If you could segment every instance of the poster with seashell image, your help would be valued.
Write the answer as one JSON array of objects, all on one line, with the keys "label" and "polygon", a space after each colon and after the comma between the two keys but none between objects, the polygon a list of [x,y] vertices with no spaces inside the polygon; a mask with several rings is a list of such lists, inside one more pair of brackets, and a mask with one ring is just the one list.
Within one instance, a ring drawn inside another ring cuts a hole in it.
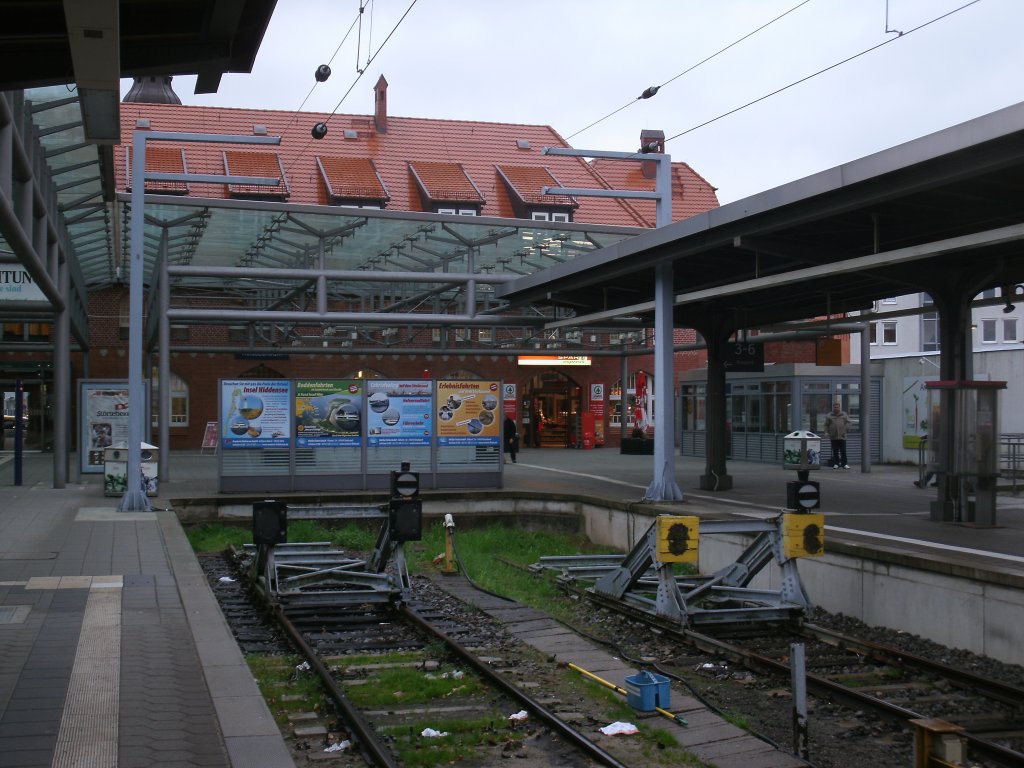
[{"label": "poster with seashell image", "polygon": [[225,450],[260,448],[288,448],[290,444],[293,408],[290,382],[286,380],[221,380],[221,422],[220,427],[221,445]]}]

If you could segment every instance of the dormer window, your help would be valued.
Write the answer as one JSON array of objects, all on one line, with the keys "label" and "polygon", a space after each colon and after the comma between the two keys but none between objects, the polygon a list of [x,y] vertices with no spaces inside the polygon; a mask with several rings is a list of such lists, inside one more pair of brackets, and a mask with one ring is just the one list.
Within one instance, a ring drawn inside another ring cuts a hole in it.
[{"label": "dormer window", "polygon": [[507,190],[516,218],[528,219],[536,221],[568,222],[572,221],[572,211],[580,205],[574,197],[565,195],[549,195],[542,192],[544,187],[563,187],[547,168],[538,166],[522,166],[500,165],[495,167]]},{"label": "dormer window", "polygon": [[353,158],[317,156],[316,160],[329,205],[369,208],[384,208],[389,200],[390,196],[372,160],[368,158]]},{"label": "dormer window", "polygon": [[274,186],[268,186],[245,184],[227,184],[229,197],[242,199],[287,200],[290,193],[284,170],[277,152],[260,152],[227,150],[223,152],[224,165],[227,175],[276,178],[279,182]]},{"label": "dormer window", "polygon": [[408,164],[409,170],[419,192],[424,211],[454,215],[479,216],[486,199],[460,163],[415,161]]},{"label": "dormer window", "polygon": [[[154,142],[148,144],[146,150],[146,172],[154,172],[183,174],[187,172],[187,167],[184,149],[167,146],[162,146]],[[161,181],[150,179],[145,179],[144,188],[145,193],[164,194],[189,194],[189,189],[187,183],[183,181]],[[132,147],[125,147],[126,191],[131,191],[132,185],[132,162],[133,154]]]}]

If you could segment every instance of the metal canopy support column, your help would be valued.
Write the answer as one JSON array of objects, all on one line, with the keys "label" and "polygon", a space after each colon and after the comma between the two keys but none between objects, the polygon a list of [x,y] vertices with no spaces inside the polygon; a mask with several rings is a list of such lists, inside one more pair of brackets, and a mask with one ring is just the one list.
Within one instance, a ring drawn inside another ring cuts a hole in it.
[{"label": "metal canopy support column", "polygon": [[[671,261],[665,261],[656,265],[655,293],[655,449],[654,476],[645,493],[644,500],[682,500],[682,492],[675,480],[674,419],[673,394],[674,385],[673,324],[673,271]],[[617,198],[654,199],[656,204],[656,226],[660,228],[672,223],[671,200],[671,156],[663,153],[631,153],[544,147],[541,154],[636,161],[657,163],[654,192],[599,189],[555,187],[542,187],[542,194]],[[625,382],[624,380],[621,405],[622,418],[625,419]]]},{"label": "metal canopy support column", "polygon": [[[202,174],[145,172],[147,141],[168,141],[212,143],[280,144],[280,137],[184,133],[134,130],[133,142],[130,242],[129,319],[129,404],[126,490],[117,509],[122,512],[151,511],[151,505],[137,473],[141,471],[141,445],[147,413],[142,376],[143,350],[143,300],[145,229],[145,179],[186,182],[199,180],[210,183],[241,184],[272,186],[279,184],[278,178]],[[169,385],[160,393],[161,397],[168,397]],[[169,355],[169,349],[161,348],[161,356]]]},{"label": "metal canopy support column", "polygon": [[[70,338],[70,308],[66,305],[56,313],[54,318],[53,403],[53,488],[58,489],[65,488],[68,477],[68,440],[70,432],[71,385]],[[58,288],[63,296],[68,296],[70,289],[70,264],[65,260],[60,260],[57,269]],[[59,258],[59,248],[56,242],[50,244],[51,251],[55,258]]]},{"label": "metal canopy support column", "polygon": [[[654,476],[644,496],[645,500],[680,500],[684,496],[675,479],[674,419],[674,379],[673,264],[667,260],[657,264],[655,271],[655,382],[656,424],[654,454]],[[661,154],[656,171],[656,226],[660,228],[671,224],[671,161],[669,156]]]},{"label": "metal canopy support column", "polygon": [[133,138],[132,178],[132,213],[130,227],[129,286],[129,354],[128,389],[129,405],[126,488],[118,509],[123,512],[148,511],[152,509],[145,491],[138,482],[138,474],[141,463],[141,448],[145,402],[142,377],[142,338],[144,330],[142,326],[142,301],[144,270],[144,239],[145,231],[144,208],[146,148],[146,135],[144,131],[134,131]]},{"label": "metal canopy support column", "polygon": [[171,413],[170,358],[170,322],[168,314],[170,307],[170,285],[166,269],[168,262],[168,228],[164,226],[161,233],[159,261],[154,273],[157,283],[159,316],[158,321],[158,391],[159,429],[158,444],[164,452],[158,463],[158,480],[161,484],[169,481],[169,438]]},{"label": "metal canopy support column", "polygon": [[860,338],[861,376],[860,386],[861,392],[860,420],[861,440],[861,473],[871,473],[871,441],[872,419],[872,406],[870,386],[871,375],[870,327],[870,323],[861,323]]},{"label": "metal canopy support column", "polygon": [[735,329],[727,322],[722,312],[711,313],[696,328],[705,340],[707,351],[705,471],[699,479],[700,490],[723,491],[733,489],[733,479],[726,469],[729,446],[729,435],[727,430],[726,385],[726,370],[724,360],[724,348]]}]

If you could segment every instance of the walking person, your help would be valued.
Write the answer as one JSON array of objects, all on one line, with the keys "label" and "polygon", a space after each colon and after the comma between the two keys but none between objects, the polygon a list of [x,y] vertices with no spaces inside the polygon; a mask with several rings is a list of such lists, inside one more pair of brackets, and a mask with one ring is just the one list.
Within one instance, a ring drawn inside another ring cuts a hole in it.
[{"label": "walking person", "polygon": [[[929,486],[934,487],[938,484],[935,480],[936,472],[929,468],[926,469],[923,479],[919,479],[912,482],[916,487],[921,488]],[[923,435],[921,438],[921,444],[922,453],[927,444],[928,435]]]},{"label": "walking person", "polygon": [[835,401],[831,412],[825,417],[824,426],[830,438],[831,446],[831,467],[849,469],[846,445],[846,440],[850,422],[848,415],[842,411],[840,401]]},{"label": "walking person", "polygon": [[503,429],[504,451],[511,459],[512,463],[516,463],[516,457],[519,445],[519,439],[516,422],[510,415],[507,415],[504,422]]}]

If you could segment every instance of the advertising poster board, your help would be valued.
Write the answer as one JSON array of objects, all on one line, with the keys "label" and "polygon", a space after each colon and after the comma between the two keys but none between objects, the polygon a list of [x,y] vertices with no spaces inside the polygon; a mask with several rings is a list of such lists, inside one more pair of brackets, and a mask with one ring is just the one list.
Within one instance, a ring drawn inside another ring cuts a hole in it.
[{"label": "advertising poster board", "polygon": [[288,448],[290,443],[293,407],[289,380],[221,380],[221,447],[226,450],[262,448]]},{"label": "advertising poster board", "polygon": [[367,396],[366,420],[367,426],[367,444],[372,447],[413,446],[430,445],[432,430],[432,399],[431,382],[427,380],[367,380],[365,384]]},{"label": "advertising poster board", "polygon": [[217,450],[219,444],[218,429],[218,424],[215,420],[206,423],[201,446],[201,452],[210,449]]},{"label": "advertising poster board", "polygon": [[510,416],[513,420],[517,420],[518,407],[517,398],[517,385],[514,383],[505,383],[502,387],[502,409],[505,416]]},{"label": "advertising poster board", "polygon": [[295,426],[296,448],[358,446],[362,445],[363,401],[363,380],[300,380],[295,382]]},{"label": "advertising poster board", "polygon": [[589,411],[594,415],[594,439],[595,445],[600,446],[605,444],[605,387],[603,383],[591,383],[590,390]]},{"label": "advertising poster board", "polygon": [[79,391],[79,452],[81,459],[81,473],[104,473],[105,449],[114,445],[127,445],[129,414],[129,390],[127,381],[107,380],[103,381],[81,381]]},{"label": "advertising poster board", "polygon": [[903,420],[902,418],[903,447],[907,449],[914,449],[919,448],[923,437],[929,433],[928,394],[925,382],[938,380],[935,376],[918,376],[916,377],[905,377],[903,383],[902,400]]},{"label": "advertising poster board", "polygon": [[439,446],[499,445],[503,418],[498,408],[499,402],[500,383],[493,381],[457,381],[441,380],[436,383],[438,414],[438,442]]}]

